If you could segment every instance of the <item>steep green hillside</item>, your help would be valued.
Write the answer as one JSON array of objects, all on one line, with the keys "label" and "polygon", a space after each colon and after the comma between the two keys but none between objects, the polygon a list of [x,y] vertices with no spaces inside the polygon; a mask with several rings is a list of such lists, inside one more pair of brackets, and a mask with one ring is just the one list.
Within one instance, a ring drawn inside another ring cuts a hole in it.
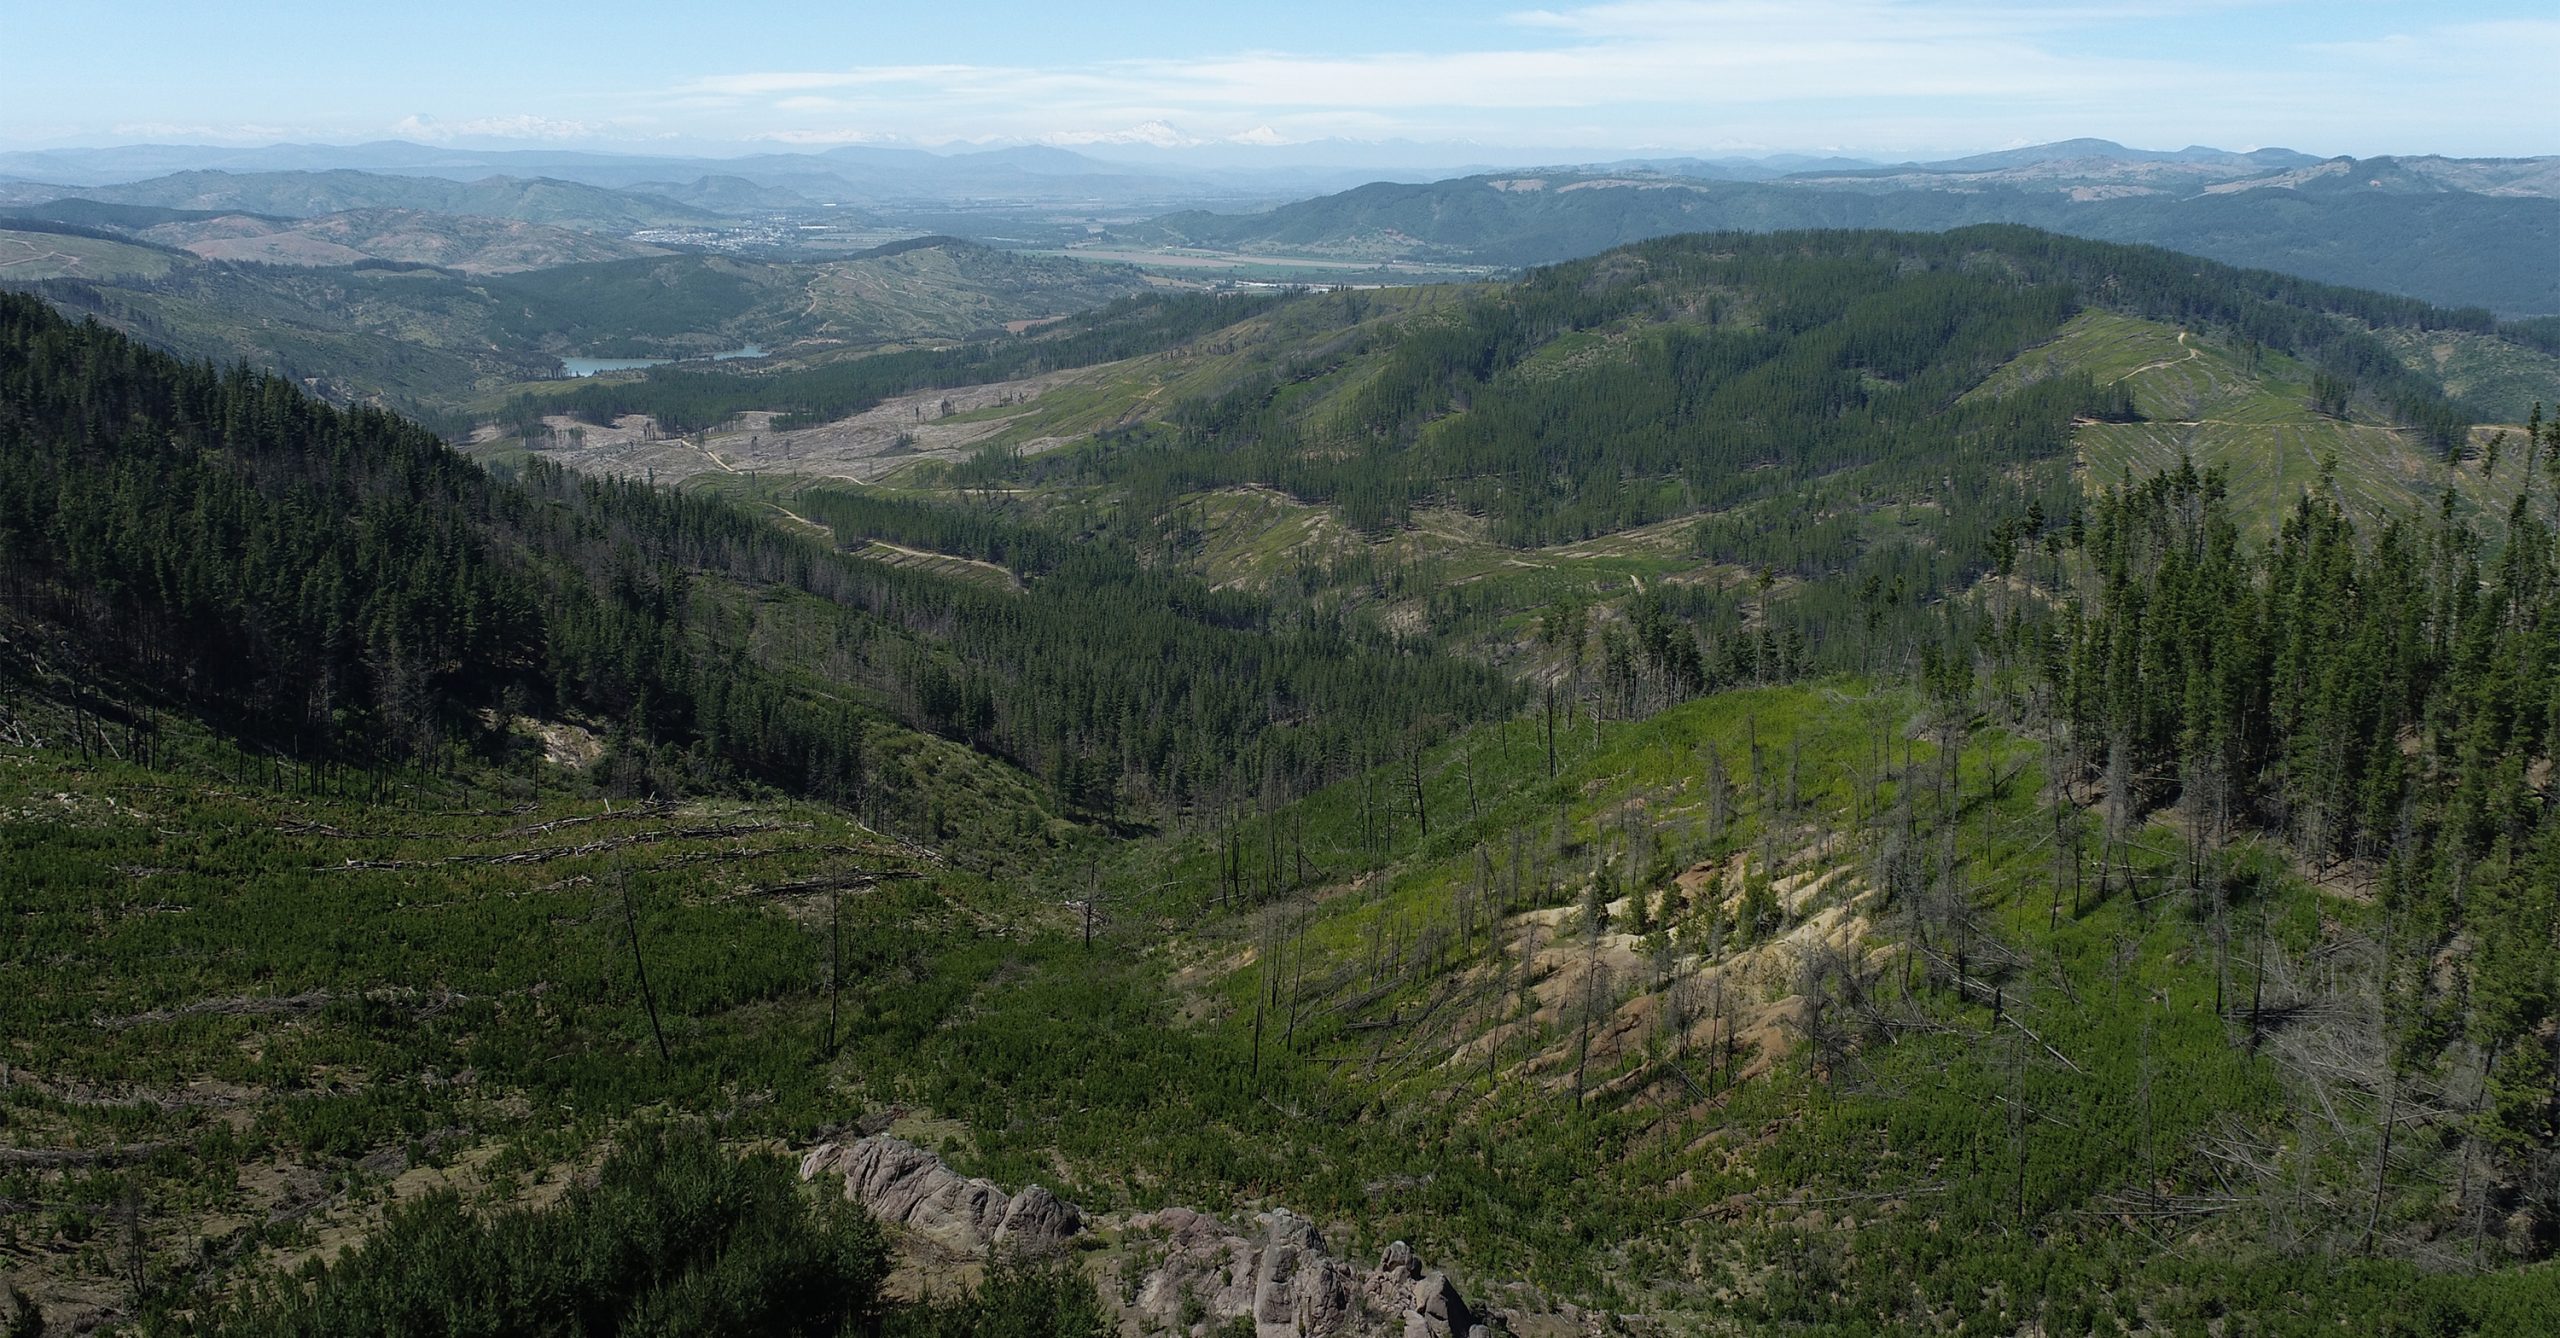
[{"label": "steep green hillside", "polygon": [[2470,316],[2166,255],[2001,228],[1934,236],[1859,233],[1682,238],[1642,244],[1505,285],[1141,302],[989,344],[758,377],[675,369],[512,407],[518,439],[627,476],[694,477],[813,518],[790,494],[794,480],[887,479],[921,493],[1112,532],[1218,584],[1294,603],[1362,611],[1512,665],[1546,660],[1533,635],[1541,620],[1642,594],[1672,617],[1735,630],[1757,617],[1755,587],[1783,583],[1830,635],[1825,650],[1771,648],[1849,670],[1912,634],[1938,600],[1975,582],[2034,517],[2068,518],[2083,487],[2196,462],[2224,467],[2248,530],[2260,536],[2326,466],[2358,519],[2431,511],[2448,486],[2493,531],[2522,483],[2524,452],[2509,446],[2493,479],[2463,407],[2397,353],[2393,339],[2469,337]]},{"label": "steep green hillside", "polygon": [[[1357,737],[1429,738],[1512,698],[1488,672],[1304,625],[1084,544],[1020,593],[833,554],[723,504],[571,480],[545,468],[496,479],[387,414],[329,409],[271,378],[188,367],[19,296],[0,298],[0,661],[9,748],[7,881],[40,893],[0,931],[11,968],[45,973],[6,1029],[0,1197],[43,1302],[132,1314],[133,1294],[183,1304],[191,1285],[173,1262],[310,1243],[302,1219],[370,1176],[476,1149],[463,1183],[485,1186],[565,1158],[645,1105],[708,1114],[742,1082],[772,1103],[762,1069],[816,1053],[805,1102],[772,1129],[806,1135],[849,1101],[827,1056],[889,1100],[898,1089],[866,1052],[907,1057],[987,980],[1067,945],[1007,943],[1058,916],[1055,899],[1021,883],[1126,818],[1179,810],[1242,785],[1241,749],[1292,753],[1338,776]],[[810,897],[824,899],[828,964],[863,961],[871,1004],[811,976]],[[118,1195],[141,1195],[115,1263],[101,1272],[87,1251]],[[626,994],[610,971],[637,934],[652,987]],[[595,886],[613,889],[624,936],[593,916]],[[566,1000],[580,992],[639,1008],[614,1020]],[[632,1021],[648,1027],[649,1051],[620,1053]],[[854,1022],[915,1007],[906,1029]],[[552,933],[578,923],[596,930],[585,949]],[[560,1046],[607,1062],[583,1076]],[[132,969],[176,950],[185,968]],[[840,919],[834,892],[866,895]],[[45,1214],[19,1236],[21,1204]]]}]

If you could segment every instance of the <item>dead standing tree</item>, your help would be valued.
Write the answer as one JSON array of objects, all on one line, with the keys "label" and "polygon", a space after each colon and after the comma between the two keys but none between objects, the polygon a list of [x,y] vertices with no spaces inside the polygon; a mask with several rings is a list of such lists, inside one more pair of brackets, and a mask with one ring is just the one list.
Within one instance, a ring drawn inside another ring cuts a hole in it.
[{"label": "dead standing tree", "polygon": [[664,1034],[659,1012],[646,970],[645,956],[639,932],[634,897],[628,867],[617,867],[613,878],[619,893],[626,926],[626,934],[634,959],[636,980],[642,996],[663,1068],[672,1066],[670,1051]]}]

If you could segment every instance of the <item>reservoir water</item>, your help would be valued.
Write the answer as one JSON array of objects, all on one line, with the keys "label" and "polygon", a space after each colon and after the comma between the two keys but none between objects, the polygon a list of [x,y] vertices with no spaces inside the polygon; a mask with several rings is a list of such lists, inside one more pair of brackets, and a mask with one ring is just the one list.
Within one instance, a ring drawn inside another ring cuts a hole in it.
[{"label": "reservoir water", "polygon": [[[678,360],[663,358],[594,358],[565,356],[559,359],[564,377],[583,378],[606,372],[637,370],[668,364]],[[765,348],[750,344],[737,349],[711,354],[708,359],[715,361],[761,358],[767,355]]]},{"label": "reservoir water", "polygon": [[636,370],[665,364],[672,360],[659,358],[618,359],[600,358],[562,357],[560,361],[565,377],[582,378],[605,372]]}]

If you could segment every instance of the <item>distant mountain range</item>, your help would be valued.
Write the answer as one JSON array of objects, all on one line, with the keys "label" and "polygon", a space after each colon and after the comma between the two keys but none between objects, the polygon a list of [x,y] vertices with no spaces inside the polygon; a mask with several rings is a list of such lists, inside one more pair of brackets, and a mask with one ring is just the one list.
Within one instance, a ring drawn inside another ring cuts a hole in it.
[{"label": "distant mountain range", "polygon": [[611,230],[717,222],[717,214],[661,197],[546,178],[491,177],[469,182],[334,169],[320,172],[289,171],[242,173],[197,169],[130,183],[83,188],[76,195],[91,201],[198,212],[234,212],[303,219],[355,209],[396,209]]},{"label": "distant mountain range", "polygon": [[[1198,203],[1267,204],[1356,185],[1381,175],[1373,169],[1328,166],[1245,169],[1190,164],[1111,161],[1057,147],[1027,146],[951,154],[904,148],[851,146],[810,153],[771,153],[728,158],[649,157],[548,150],[471,151],[388,142],[353,146],[284,145],[244,150],[158,146],[0,153],[0,202],[27,202],[68,193],[107,199],[100,191],[222,175],[235,177],[330,176],[343,172],[472,183],[489,179],[542,180],[615,190],[642,190],[724,212],[755,212],[820,204],[1017,203],[1169,208]],[[1440,170],[1402,173],[1419,181],[1449,174]]]},{"label": "distant mountain range", "polygon": [[[2560,158],[2322,157],[2285,148],[2146,150],[2091,138],[1899,165],[1813,156],[1636,158],[1397,183],[1370,166],[1238,166],[1237,149],[1175,140],[1069,147],[1033,145],[949,153],[877,145],[723,158],[649,157],[560,150],[474,150],[404,143],[228,149],[158,146],[0,154],[1,208],[188,248],[200,255],[329,264],[341,251],[484,270],[641,254],[624,239],[646,229],[721,228],[737,218],[829,209],[836,223],[895,217],[911,230],[1005,236],[1010,244],[1060,245],[1095,228],[1111,247],[1202,247],[1247,254],[1511,267],[1553,263],[1670,232],[1841,227],[1928,230],[2002,221],[2097,239],[2149,243],[2210,258],[2515,315],[2560,313]],[[609,235],[616,245],[600,250],[487,233],[386,248],[350,238],[393,218],[381,212],[468,217]],[[166,216],[105,218],[98,209],[169,210]],[[325,227],[260,223],[357,215]]]},{"label": "distant mountain range", "polygon": [[[507,195],[580,186],[645,195],[657,202],[718,214],[754,214],[823,205],[1040,205],[1240,211],[1386,182],[1420,183],[1502,174],[1500,152],[1467,163],[1473,146],[1317,144],[1259,148],[1144,137],[1072,148],[1036,145],[948,152],[878,145],[721,157],[630,155],[554,149],[485,150],[389,141],[347,146],[284,144],[255,148],[153,145],[0,153],[0,204],[31,204],[66,196],[180,207],[250,208],[299,216],[360,207],[420,208],[557,222],[558,205],[511,203]],[[2204,146],[2148,151],[2101,139],[2076,139],[1947,159],[1893,164],[1843,155],[1677,156],[1551,161],[1536,170],[1655,175],[1693,181],[1774,183],[1862,191],[2019,189],[2075,191],[2084,199],[2120,194],[2189,194],[2358,162],[2274,148],[2237,152]],[[2376,159],[2432,189],[2548,197],[2560,194],[2560,159],[2472,160],[2427,157]],[[346,174],[449,185],[350,188]],[[497,199],[456,198],[452,182]]]},{"label": "distant mountain range", "polygon": [[1356,259],[1524,266],[1558,262],[1640,239],[1680,232],[1851,227],[1933,231],[2006,221],[2102,240],[2148,243],[2223,261],[2519,316],[2560,312],[2560,159],[2314,158],[2282,149],[2240,154],[2197,148],[2168,153],[2129,150],[2105,141],[2075,141],[1943,163],[1815,170],[1747,181],[1680,160],[1488,174],[1421,185],[1379,183],[1254,214],[1190,211],[1110,234],[1110,242]]}]

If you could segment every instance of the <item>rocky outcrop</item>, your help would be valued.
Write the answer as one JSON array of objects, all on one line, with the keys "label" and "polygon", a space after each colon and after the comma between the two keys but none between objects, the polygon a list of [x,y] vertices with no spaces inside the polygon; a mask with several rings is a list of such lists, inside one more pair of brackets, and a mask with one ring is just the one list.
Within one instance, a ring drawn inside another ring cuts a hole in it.
[{"label": "rocky outcrop", "polygon": [[[1128,1219],[1121,1244],[1135,1262],[1133,1293],[1106,1286],[1139,1330],[1197,1334],[1249,1319],[1258,1338],[1475,1338],[1487,1330],[1446,1274],[1427,1270],[1403,1241],[1390,1245],[1376,1267],[1368,1270],[1333,1256],[1316,1224],[1283,1208],[1264,1213],[1243,1229],[1180,1207]],[[1036,1184],[1010,1195],[990,1181],[959,1176],[932,1154],[893,1136],[875,1135],[817,1146],[802,1159],[801,1177],[842,1176],[846,1197],[915,1238],[951,1255],[1042,1254],[1066,1247],[1086,1226],[1078,1209]]]},{"label": "rocky outcrop", "polygon": [[1261,1338],[1465,1338],[1483,1331],[1474,1313],[1444,1273],[1425,1272],[1403,1241],[1390,1246],[1376,1269],[1365,1270],[1331,1255],[1315,1225],[1285,1209],[1259,1215],[1256,1230],[1236,1230],[1210,1216],[1177,1207],[1130,1219],[1125,1246],[1149,1261],[1130,1307],[1143,1323],[1183,1332],[1187,1316],[1203,1316],[1209,1328],[1248,1317]]},{"label": "rocky outcrop", "polygon": [[1045,1254],[1063,1247],[1084,1225],[1077,1209],[1036,1184],[1010,1196],[990,1181],[959,1176],[934,1155],[893,1136],[876,1135],[848,1142],[823,1144],[805,1155],[800,1169],[803,1180],[831,1174],[843,1176],[846,1198],[861,1204],[876,1217],[956,1254],[974,1254],[996,1249],[1022,1254]]}]

